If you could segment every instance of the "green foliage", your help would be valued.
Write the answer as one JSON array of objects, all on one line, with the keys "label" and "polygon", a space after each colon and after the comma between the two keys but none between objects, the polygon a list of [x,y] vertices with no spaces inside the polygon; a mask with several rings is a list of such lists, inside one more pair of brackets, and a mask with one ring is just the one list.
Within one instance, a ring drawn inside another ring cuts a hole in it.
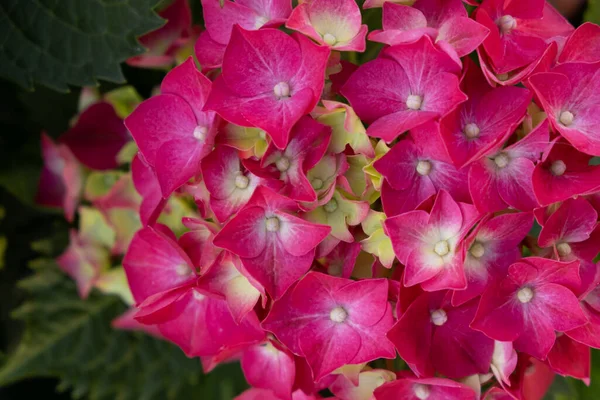
[{"label": "green foliage", "polygon": [[73,282],[66,277],[49,260],[38,260],[33,266],[37,272],[19,283],[19,287],[29,293],[29,299],[13,312],[13,317],[25,323],[25,329],[21,341],[15,350],[4,359],[0,358],[0,387],[19,380],[36,376],[54,376],[60,378],[59,390],[70,390],[74,398],[131,400],[176,399],[229,400],[246,387],[238,365],[234,364],[218,368],[206,377],[202,374],[199,359],[188,359],[179,349],[171,344],[137,332],[118,331],[111,327],[111,321],[127,309],[118,297],[102,295],[95,292],[85,301],[78,299]]},{"label": "green foliage", "polygon": [[68,85],[84,86],[95,85],[98,78],[114,82],[125,82],[119,64],[131,56],[138,55],[145,51],[135,38],[161,26],[161,19],[151,10],[159,1],[151,0],[3,0],[0,9],[0,76],[14,81],[24,88],[32,89],[34,81],[59,91],[69,91]]},{"label": "green foliage", "polygon": [[585,13],[584,18],[585,21],[594,22],[592,23],[600,24],[600,0],[588,0],[588,7]]}]

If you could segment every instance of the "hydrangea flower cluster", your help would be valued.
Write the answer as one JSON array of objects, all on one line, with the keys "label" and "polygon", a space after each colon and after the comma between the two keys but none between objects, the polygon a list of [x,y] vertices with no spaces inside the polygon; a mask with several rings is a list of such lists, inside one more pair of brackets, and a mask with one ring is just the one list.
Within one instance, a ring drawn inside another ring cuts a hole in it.
[{"label": "hydrangea flower cluster", "polygon": [[[367,0],[361,8],[382,8],[382,28],[369,32],[355,0],[305,0],[293,8],[290,0],[202,0],[205,27],[196,42],[194,55],[167,73],[156,95],[138,105],[124,121],[139,150],[131,165],[141,228],[129,241],[123,264],[135,306],[119,326],[148,331],[178,345],[190,357],[199,357],[206,373],[223,362],[239,361],[251,388],[237,399],[297,400],[321,399],[325,389],[341,400],[442,399],[540,399],[556,373],[590,382],[590,347],[600,348],[600,224],[600,165],[600,27],[586,23],[576,30],[544,0],[517,1],[511,0],[460,0]],[[95,159],[97,168],[112,168],[98,151],[87,155],[66,133],[63,145],[46,144],[46,181],[71,183],[50,200],[72,216],[76,201],[73,176],[78,173],[76,159]],[[197,209],[170,227],[160,220],[173,198],[193,201]],[[367,40],[384,46],[376,57],[357,66],[357,54],[365,51]]]}]

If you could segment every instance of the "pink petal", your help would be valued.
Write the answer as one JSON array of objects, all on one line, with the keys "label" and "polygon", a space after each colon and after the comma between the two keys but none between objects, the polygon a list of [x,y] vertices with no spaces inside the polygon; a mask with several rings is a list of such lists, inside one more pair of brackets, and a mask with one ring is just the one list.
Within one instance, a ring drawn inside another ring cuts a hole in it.
[{"label": "pink petal", "polygon": [[600,50],[600,28],[598,25],[588,22],[586,22],[578,27],[571,35],[565,44],[558,60],[560,63],[573,62],[595,62],[600,61],[600,57],[598,57]]},{"label": "pink petal", "polygon": [[448,20],[440,26],[437,41],[444,41],[450,44],[454,49],[459,57],[465,56],[472,52],[482,43],[489,33],[489,29],[469,18],[465,17],[459,17]]},{"label": "pink petal", "polygon": [[241,361],[241,365],[248,383],[254,387],[273,390],[276,395],[281,398],[290,398],[292,394],[292,387],[294,383],[296,371],[294,360],[292,355],[275,342],[265,342],[251,347],[244,351]]},{"label": "pink petal", "polygon": [[568,243],[573,242],[580,242],[588,239],[596,226],[598,215],[595,209],[583,198],[568,199],[560,205],[556,212],[549,217],[541,231],[538,242],[541,247],[547,247],[558,243],[559,241]]},{"label": "pink petal", "polygon": [[219,68],[221,66],[225,51],[226,45],[217,42],[211,37],[207,30],[201,32],[195,44],[194,49],[195,55],[203,70]]}]

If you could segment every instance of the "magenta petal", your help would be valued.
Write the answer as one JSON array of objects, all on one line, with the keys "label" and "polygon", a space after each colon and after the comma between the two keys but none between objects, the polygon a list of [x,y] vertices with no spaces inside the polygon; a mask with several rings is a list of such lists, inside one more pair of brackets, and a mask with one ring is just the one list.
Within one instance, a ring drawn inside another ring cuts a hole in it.
[{"label": "magenta petal", "polygon": [[429,216],[426,212],[418,210],[402,214],[385,220],[384,227],[386,233],[390,238],[396,255],[402,264],[406,264],[410,255],[418,242],[429,219]]},{"label": "magenta petal", "polygon": [[155,168],[158,180],[164,197],[167,198],[175,190],[184,184],[200,172],[200,161],[210,150],[213,146],[213,139],[209,138],[202,142],[191,137],[189,138],[171,140],[161,146],[156,153],[156,157]]},{"label": "magenta petal", "polygon": [[272,390],[279,397],[283,399],[289,399],[292,394],[292,387],[294,383],[296,373],[296,369],[293,357],[290,353],[283,349],[275,342],[265,342],[248,348],[242,355],[241,364],[246,379],[250,385],[259,388]]},{"label": "magenta petal", "polygon": [[509,166],[499,171],[497,175],[496,185],[500,196],[506,203],[516,209],[523,211],[530,211],[539,206],[533,191],[532,177],[534,169],[534,163],[525,158],[518,158],[509,162]]},{"label": "magenta petal", "polygon": [[379,322],[382,318],[386,311],[387,298],[388,294],[388,282],[384,279],[373,279],[350,283],[336,291],[334,296],[339,303],[344,305],[348,312],[352,322],[364,326],[372,326]]},{"label": "magenta petal", "polygon": [[582,380],[589,385],[590,377],[591,356],[589,347],[583,344],[577,342],[565,335],[560,335],[556,340],[552,349],[548,354],[548,363],[554,371],[564,376],[569,376]]},{"label": "magenta petal", "polygon": [[136,233],[124,258],[123,263],[130,287],[136,302],[140,303],[150,296],[157,293],[179,286],[185,283],[196,279],[192,264],[189,258],[175,242],[161,232],[147,226]]},{"label": "magenta petal", "polygon": [[248,258],[258,257],[263,251],[268,242],[267,235],[265,210],[257,206],[248,205],[241,210],[234,218],[230,220],[216,236],[213,241],[214,245],[228,250],[241,257]]},{"label": "magenta petal", "polygon": [[498,284],[489,286],[482,296],[480,302],[476,315],[470,326],[474,329],[479,330],[495,340],[504,341],[513,341],[518,338],[525,326],[521,305],[515,297],[515,286],[511,283],[504,281],[502,285]]},{"label": "magenta petal", "polygon": [[415,8],[399,4],[395,4],[392,2],[385,2],[383,5],[383,19],[382,24],[384,30],[406,30],[404,31],[415,29],[427,27],[427,20],[421,11]]},{"label": "magenta petal", "polygon": [[395,381],[384,384],[375,390],[374,394],[376,400],[395,400],[399,399],[414,400],[419,400],[427,394],[429,399],[434,400],[471,400],[477,396],[472,388],[464,384],[443,378],[427,378],[423,379],[413,378],[402,378]]},{"label": "magenta petal", "polygon": [[480,161],[472,164],[469,170],[469,176],[468,180],[470,193],[474,203],[480,212],[494,212],[506,208],[506,204],[500,196],[498,192],[497,179],[494,170],[493,161],[485,158]]},{"label": "magenta petal", "polygon": [[600,31],[600,27],[594,23],[586,22],[577,28],[571,35],[565,44],[563,49],[558,59],[560,63],[573,62],[595,62],[600,61]]},{"label": "magenta petal", "polygon": [[459,17],[450,19],[440,26],[437,41],[444,41],[450,44],[454,49],[459,57],[465,56],[472,52],[482,43],[489,33],[489,29],[473,20],[466,17]]},{"label": "magenta petal", "polygon": [[596,226],[598,215],[595,209],[583,198],[567,199],[548,219],[541,230],[538,242],[541,247],[547,247],[562,242],[581,242],[587,240]]},{"label": "magenta petal", "polygon": [[194,46],[194,51],[197,59],[203,69],[213,69],[218,68],[221,66],[226,47],[225,45],[217,42],[210,36],[209,32],[205,30],[206,31],[201,32]]}]

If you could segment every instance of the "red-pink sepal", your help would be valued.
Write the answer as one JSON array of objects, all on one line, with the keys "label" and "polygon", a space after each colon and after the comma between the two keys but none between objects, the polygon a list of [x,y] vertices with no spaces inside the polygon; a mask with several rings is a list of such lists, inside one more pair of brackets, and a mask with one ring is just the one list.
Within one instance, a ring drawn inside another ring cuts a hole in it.
[{"label": "red-pink sepal", "polygon": [[247,381],[252,386],[256,388],[270,390],[280,399],[291,399],[296,375],[296,368],[293,354],[292,354],[276,341],[270,340],[249,347],[243,352],[241,360],[241,366]]}]

